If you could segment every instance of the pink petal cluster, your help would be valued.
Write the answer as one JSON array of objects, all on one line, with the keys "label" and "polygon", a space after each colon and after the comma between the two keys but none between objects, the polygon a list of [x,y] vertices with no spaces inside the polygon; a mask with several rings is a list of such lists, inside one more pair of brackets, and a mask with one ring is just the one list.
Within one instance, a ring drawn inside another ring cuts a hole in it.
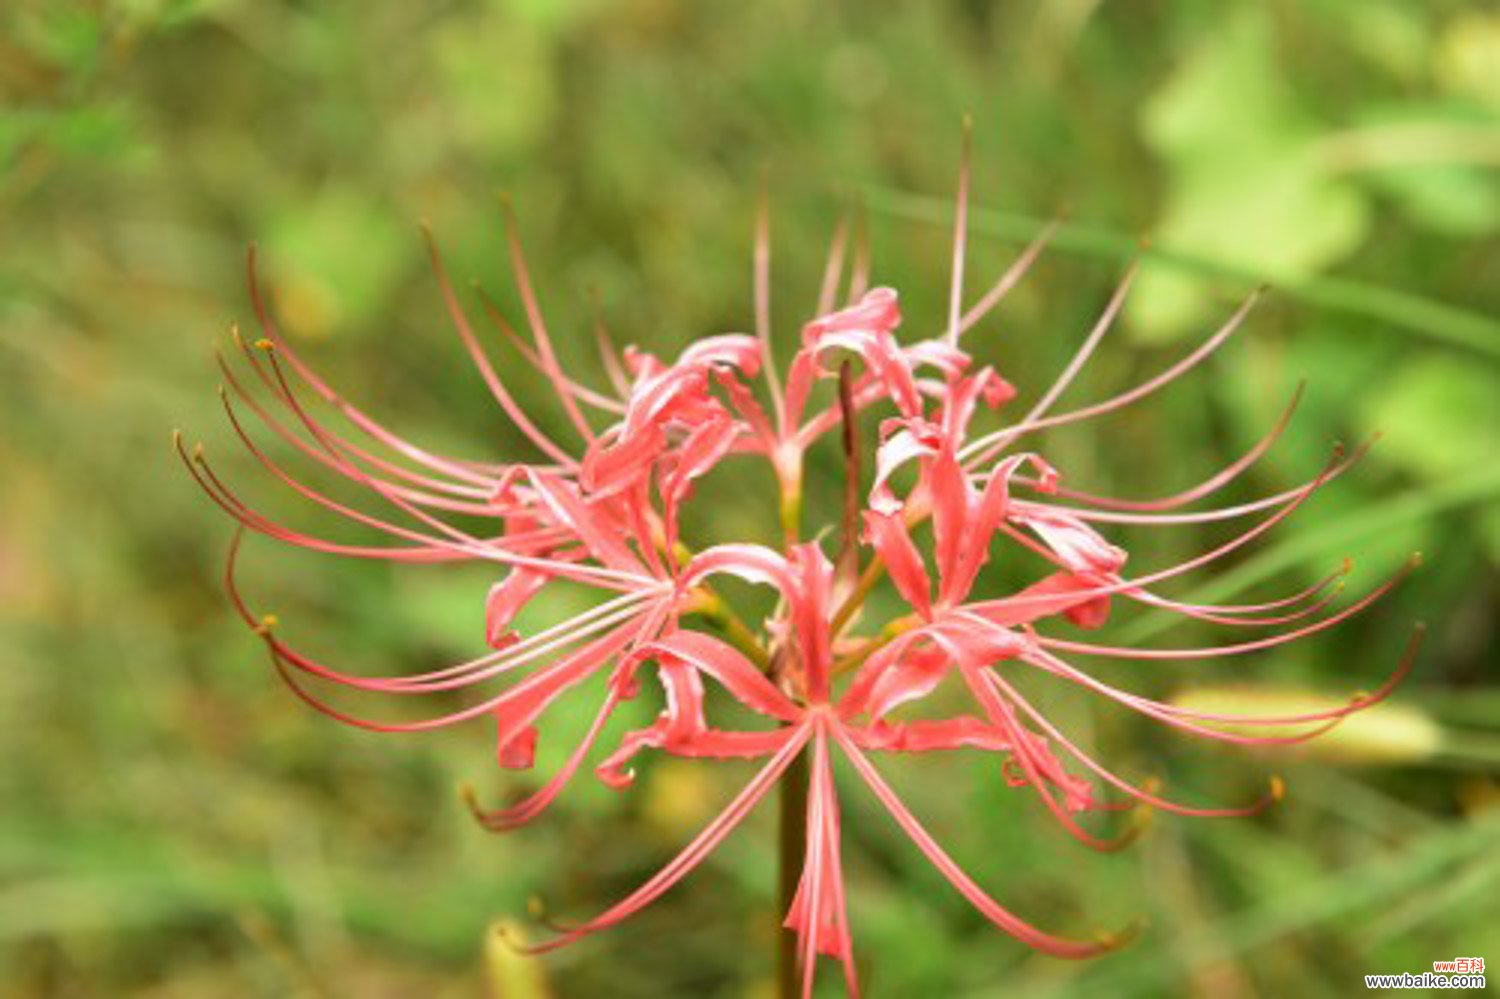
[{"label": "pink petal cluster", "polygon": [[[607,678],[592,724],[558,771],[521,802],[479,815],[487,827],[504,830],[536,818],[595,753],[614,712],[655,673],[665,705],[654,722],[599,751],[593,772],[610,787],[629,788],[640,753],[762,761],[754,778],[660,873],[598,916],[535,948],[546,951],[617,923],[659,898],[698,865],[803,756],[809,773],[803,870],[784,925],[798,935],[804,991],[810,994],[818,954],[839,959],[851,994],[857,987],[840,854],[840,793],[830,759],[837,753],[927,859],[987,920],[1028,945],[1061,957],[1085,957],[1117,944],[1116,937],[1070,940],[1040,930],[1003,907],[961,869],[890,787],[874,761],[889,754],[971,749],[996,755],[1008,784],[1031,789],[1069,835],[1096,849],[1123,843],[1084,828],[1083,814],[1141,805],[1194,815],[1246,815],[1266,806],[1280,787],[1241,807],[1189,807],[1120,776],[1083,749],[1023,696],[1014,680],[1021,669],[1047,673],[1193,736],[1233,743],[1302,741],[1385,697],[1409,668],[1416,641],[1386,684],[1336,709],[1273,719],[1199,713],[1114,687],[1074,663],[1075,656],[1191,660],[1264,650],[1329,628],[1375,601],[1395,580],[1330,613],[1343,572],[1283,598],[1233,606],[1184,603],[1159,593],[1158,585],[1214,564],[1272,530],[1356,458],[1336,453],[1320,475],[1300,487],[1237,506],[1187,509],[1238,477],[1276,442],[1294,406],[1251,451],[1194,488],[1157,500],[1123,500],[1070,490],[1046,458],[1017,446],[1040,430],[1079,423],[1136,402],[1198,365],[1242,325],[1249,301],[1200,346],[1155,377],[1115,397],[1063,412],[1055,405],[1114,322],[1131,282],[1128,274],[1065,371],[1022,415],[1007,412],[1017,392],[991,367],[975,365],[961,343],[1020,279],[1051,235],[1047,231],[967,310],[962,292],[967,169],[961,183],[949,318],[940,336],[903,343],[898,292],[870,285],[863,252],[847,269],[845,228],[835,235],[818,305],[782,378],[771,357],[768,242],[763,216],[755,252],[756,333],[708,336],[671,361],[600,342],[610,387],[591,389],[568,376],[557,357],[511,223],[510,247],[529,343],[490,305],[491,319],[554,393],[578,443],[559,442],[522,410],[462,308],[434,251],[433,262],[456,333],[504,415],[536,448],[536,462],[495,463],[439,454],[393,432],[323,382],[279,333],[249,268],[263,340],[242,347],[242,368],[223,363],[225,412],[254,458],[305,499],[385,537],[361,546],[291,528],[246,504],[202,457],[178,447],[199,485],[246,529],[318,552],[399,562],[489,561],[497,576],[482,609],[487,653],[419,674],[383,678],[339,669],[298,651],[240,595],[232,554],[226,581],[236,609],[267,644],[277,670],[300,699],[343,722],[378,731],[418,731],[485,718],[496,727],[499,765],[532,768],[544,714],[559,699],[601,673]],[[845,511],[860,537],[835,564],[801,527],[802,471],[806,452],[857,413],[879,414],[871,482],[859,484],[860,509]],[[767,460],[779,485],[784,545],[734,543],[694,550],[680,537],[681,515],[699,479],[722,463]],[[1117,599],[1251,632],[1254,637],[1214,647],[1162,649],[1100,645],[1057,634],[1104,625]],[[1114,524],[1162,526],[1248,519],[1251,525],[1212,549],[1178,564],[1138,572],[1100,530]],[[380,512],[345,503],[284,469],[252,434],[244,410],[303,458],[354,485]],[[999,535],[1041,557],[1051,568],[1019,593],[985,593],[980,576]],[[560,580],[588,586],[599,595],[586,612],[523,636],[514,627],[518,614]],[[362,694],[440,698],[446,709],[418,721],[379,721],[329,701],[331,686]],[[725,575],[774,590],[778,611],[760,629],[744,625],[713,587]],[[885,574],[909,610],[876,628],[861,620],[863,601]],[[766,720],[756,728],[723,728],[708,718],[710,686]],[[956,702],[931,697],[943,682],[957,684],[971,707],[958,713],[907,709]],[[835,359],[847,363],[839,401],[814,403],[821,382],[835,379]],[[1294,735],[1250,734],[1236,722],[1298,726]],[[970,430],[981,415],[999,428]]]}]

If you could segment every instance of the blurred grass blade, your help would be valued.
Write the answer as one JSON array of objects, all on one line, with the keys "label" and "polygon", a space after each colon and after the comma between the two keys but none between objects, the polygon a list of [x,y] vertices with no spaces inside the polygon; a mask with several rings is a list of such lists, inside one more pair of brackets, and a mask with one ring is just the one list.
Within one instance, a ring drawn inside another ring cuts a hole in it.
[{"label": "blurred grass blade", "polygon": [[1120,997],[1177,993],[1183,977],[1196,969],[1264,947],[1287,935],[1364,913],[1376,913],[1424,887],[1442,882],[1447,873],[1476,858],[1492,857],[1500,830],[1500,811],[1492,811],[1471,822],[1442,826],[1412,841],[1402,850],[1378,854],[1373,859],[1305,880],[1300,890],[1275,893],[1267,901],[1226,917],[1215,926],[1189,932],[1158,947],[1120,954],[1110,962],[1101,962],[1047,994],[1051,999],[1104,995]]}]

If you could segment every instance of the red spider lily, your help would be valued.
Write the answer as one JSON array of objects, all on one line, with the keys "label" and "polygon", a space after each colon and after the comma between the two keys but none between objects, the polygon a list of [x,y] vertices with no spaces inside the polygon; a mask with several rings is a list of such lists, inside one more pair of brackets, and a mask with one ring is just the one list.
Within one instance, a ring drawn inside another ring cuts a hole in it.
[{"label": "red spider lily", "polygon": [[[773,362],[769,312],[769,233],[762,205],[754,265],[756,333],[708,336],[669,363],[632,348],[621,355],[600,338],[610,390],[591,389],[564,373],[507,212],[510,251],[529,342],[486,300],[494,325],[551,387],[578,442],[570,446],[551,437],[521,408],[461,307],[434,249],[431,259],[456,333],[503,414],[538,451],[539,461],[499,464],[440,454],[391,431],[325,383],[276,330],[250,265],[251,294],[264,336],[253,345],[234,337],[258,392],[223,359],[225,413],[251,453],[275,478],[313,503],[389,538],[382,544],[354,545],[292,528],[247,505],[202,456],[176,445],[193,477],[243,528],[318,552],[401,562],[490,561],[500,574],[482,605],[486,654],[413,675],[373,676],[328,666],[283,641],[274,617],[253,612],[236,582],[237,535],[225,579],[234,607],[265,642],[280,676],[309,705],[348,724],[379,731],[418,731],[486,717],[494,720],[501,767],[532,768],[543,715],[564,695],[606,672],[605,693],[584,736],[540,789],[507,808],[475,811],[488,828],[508,829],[537,817],[585,765],[619,704],[640,694],[642,672],[653,666],[665,697],[659,718],[628,734],[594,768],[600,780],[622,790],[633,783],[632,761],[647,749],[683,757],[763,760],[760,771],[663,871],[605,912],[534,949],[549,950],[626,919],[683,880],[803,758],[808,775],[802,868],[784,923],[797,937],[803,992],[810,995],[818,954],[840,959],[850,993],[857,989],[840,854],[840,797],[831,763],[835,748],[911,841],[982,915],[1025,944],[1062,957],[1085,957],[1119,943],[1119,934],[1081,942],[1049,934],[1010,913],[967,876],[901,801],[873,763],[875,755],[971,749],[998,755],[1006,782],[1031,788],[1069,836],[1097,850],[1119,848],[1140,826],[1111,837],[1085,827],[1082,815],[1142,806],[1201,816],[1251,815],[1281,795],[1280,781],[1248,805],[1190,806],[1122,777],[1089,754],[1019,692],[1015,674],[1033,670],[1076,685],[1192,736],[1247,745],[1303,741],[1387,696],[1411,667],[1420,631],[1386,683],[1336,709],[1266,719],[1193,711],[1106,684],[1069,660],[1076,656],[1153,659],[1208,658],[1264,650],[1322,631],[1361,611],[1397,583],[1399,575],[1333,612],[1346,568],[1297,593],[1252,604],[1195,604],[1163,595],[1158,585],[1210,566],[1273,530],[1359,457],[1337,451],[1314,479],[1277,495],[1216,509],[1184,509],[1222,489],[1263,456],[1285,430],[1298,398],[1254,448],[1196,487],[1156,500],[1123,500],[1072,490],[1042,455],[1015,447],[1038,431],[1108,414],[1142,399],[1197,366],[1242,325],[1254,295],[1200,346],[1141,386],[1061,414],[1053,409],[1114,323],[1132,283],[1129,271],[1073,359],[1024,415],[977,435],[969,425],[1017,395],[994,368],[976,367],[960,343],[1021,278],[1052,234],[1045,231],[971,307],[963,308],[968,166],[960,180],[950,303],[943,332],[910,344],[896,339],[903,318],[895,289],[871,286],[863,245],[844,284],[847,226],[836,231],[817,306],[782,380]],[[681,539],[681,514],[697,480],[733,457],[768,459],[779,483],[785,549],[731,542],[694,552]],[[1155,649],[1088,643],[1052,633],[1059,619],[1084,630],[1104,626],[1116,598],[1226,627],[1269,630],[1242,641],[1200,648]],[[801,534],[802,467],[809,447],[842,426],[848,466],[843,550],[836,564]],[[1226,542],[1176,565],[1127,573],[1128,554],[1099,533],[1109,524],[1168,525],[1260,518]],[[415,721],[369,718],[327,699],[329,685],[360,695],[467,695],[463,704]],[[998,535],[1046,560],[1049,572],[1014,594],[975,593]],[[513,630],[518,613],[560,580],[597,589],[599,599],[575,617],[524,636]],[[353,485],[379,512],[344,502],[288,471],[256,440],[243,411],[307,460]],[[779,609],[760,631],[740,620],[712,585],[722,574],[774,589]],[[856,426],[860,413],[887,404],[868,493],[860,487]],[[708,721],[705,680],[766,721],[764,728],[725,729]],[[866,598],[885,574],[910,610],[872,632],[859,619]],[[973,702],[960,714],[911,717],[950,678]],[[833,377],[832,356],[844,358],[837,402],[809,413],[816,383]],[[1299,726],[1292,734],[1250,734],[1263,724]],[[328,407],[343,419],[336,427],[315,414]],[[928,551],[917,541],[921,525],[931,524]]]}]

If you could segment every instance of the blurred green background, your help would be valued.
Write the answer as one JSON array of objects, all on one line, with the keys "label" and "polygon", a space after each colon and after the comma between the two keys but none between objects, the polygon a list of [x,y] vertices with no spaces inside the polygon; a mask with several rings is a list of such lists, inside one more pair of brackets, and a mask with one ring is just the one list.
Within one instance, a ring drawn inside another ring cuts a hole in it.
[{"label": "blurred green background", "polygon": [[[668,354],[698,334],[750,327],[750,236],[759,177],[772,192],[777,336],[789,344],[813,301],[828,231],[852,198],[866,203],[877,280],[899,286],[914,336],[940,326],[960,119],[975,116],[974,287],[1062,207],[1072,222],[975,344],[1031,397],[1081,340],[1143,234],[1154,247],[1124,323],[1068,398],[1098,399],[1179,357],[1260,280],[1277,288],[1237,341],[1188,382],[1101,425],[1057,431],[1038,443],[1079,488],[1157,496],[1196,481],[1260,435],[1301,378],[1309,394],[1285,443],[1232,496],[1287,488],[1315,470],[1332,441],[1385,432],[1374,454],[1257,550],[1172,592],[1209,597],[1288,591],[1355,555],[1366,586],[1420,548],[1427,567],[1396,594],[1338,631],[1259,658],[1099,668],[1143,693],[1184,696],[1243,682],[1276,694],[1348,694],[1390,671],[1413,619],[1433,627],[1419,667],[1392,709],[1323,748],[1274,758],[1202,748],[1066,690],[1044,700],[1126,775],[1164,774],[1184,797],[1235,799],[1286,773],[1290,800],[1257,820],[1218,822],[1162,816],[1133,850],[1099,858],[1060,836],[1033,796],[1001,787],[992,768],[954,759],[887,766],[913,805],[1003,903],[1059,932],[1151,921],[1128,950],[1082,966],[1035,955],[983,924],[852,784],[844,820],[856,946],[874,996],[1355,995],[1365,972],[1419,972],[1460,954],[1500,961],[1500,698],[1493,647],[1500,538],[1500,12],[1492,2],[1341,0],[856,4],[633,2],[282,3],[269,0],[11,0],[0,14],[0,648],[0,994],[11,996],[769,996],[774,822],[769,807],[669,899],[619,929],[531,965],[496,946],[488,928],[538,896],[563,917],[592,912],[654,871],[743,778],[737,766],[648,763],[636,791],[618,797],[585,778],[535,827],[503,839],[472,825],[454,790],[469,779],[492,801],[518,785],[495,771],[488,726],[411,738],[345,731],[296,705],[224,603],[217,578],[230,527],[174,462],[167,432],[182,425],[250,496],[310,528],[324,527],[233,448],[214,394],[212,351],[232,321],[252,323],[242,275],[246,244],[259,244],[286,330],[334,383],[414,438],[494,461],[516,448],[448,330],[416,225],[430,219],[453,271],[511,305],[495,193],[510,192],[567,365],[593,378],[592,294],[620,339]],[[255,542],[247,553],[252,591],[281,614],[293,639],[361,669],[394,669],[458,659],[480,647],[484,573],[330,563]],[[745,487],[706,482],[699,506],[728,535],[763,529]],[[1221,531],[1125,532],[1139,566],[1198,551]],[[1166,643],[1206,636],[1124,613],[1112,629],[1121,640]],[[543,765],[566,744],[548,732]],[[578,727],[587,695],[560,722]]]}]

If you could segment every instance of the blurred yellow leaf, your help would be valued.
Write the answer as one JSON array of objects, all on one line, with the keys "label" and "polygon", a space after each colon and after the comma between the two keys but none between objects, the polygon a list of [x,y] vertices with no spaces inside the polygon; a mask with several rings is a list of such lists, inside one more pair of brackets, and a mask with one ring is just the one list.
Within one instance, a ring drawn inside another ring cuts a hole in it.
[{"label": "blurred yellow leaf", "polygon": [[486,936],[484,951],[485,980],[488,999],[546,999],[552,994],[543,965],[539,959],[520,953],[517,947],[526,943],[525,932],[515,920],[503,919],[492,924]]},{"label": "blurred yellow leaf", "polygon": [[693,829],[705,822],[721,797],[713,779],[711,769],[689,761],[662,759],[653,767],[648,784],[644,814],[654,829],[667,839],[678,839],[684,830]]},{"label": "blurred yellow leaf", "polygon": [[[1291,747],[1300,753],[1332,761],[1360,764],[1418,763],[1429,759],[1441,750],[1443,741],[1441,726],[1419,708],[1387,701],[1346,716],[1339,724],[1318,737]],[[1205,687],[1187,690],[1171,698],[1176,707],[1199,712],[1255,717],[1285,717],[1335,710],[1349,703],[1349,699],[1292,688]],[[1209,727],[1242,735],[1284,737],[1306,732],[1316,724],[1253,724],[1204,722]]]},{"label": "blurred yellow leaf", "polygon": [[1493,11],[1487,14],[1473,13],[1456,18],[1447,26],[1439,43],[1435,61],[1438,80],[1451,91],[1480,100],[1493,108],[1500,109],[1500,35],[1500,14]]},{"label": "blurred yellow leaf", "polygon": [[[1147,105],[1140,123],[1147,142],[1164,158],[1171,178],[1163,212],[1152,233],[1165,245],[1285,280],[1305,276],[1342,257],[1362,240],[1367,227],[1367,202],[1355,186],[1332,177],[1316,153],[1318,126],[1283,79],[1269,21],[1262,9],[1246,7],[1203,41]],[[1126,309],[1136,333],[1151,339],[1168,339],[1186,332],[1204,319],[1212,299],[1203,282],[1174,271],[1147,270]]]}]

